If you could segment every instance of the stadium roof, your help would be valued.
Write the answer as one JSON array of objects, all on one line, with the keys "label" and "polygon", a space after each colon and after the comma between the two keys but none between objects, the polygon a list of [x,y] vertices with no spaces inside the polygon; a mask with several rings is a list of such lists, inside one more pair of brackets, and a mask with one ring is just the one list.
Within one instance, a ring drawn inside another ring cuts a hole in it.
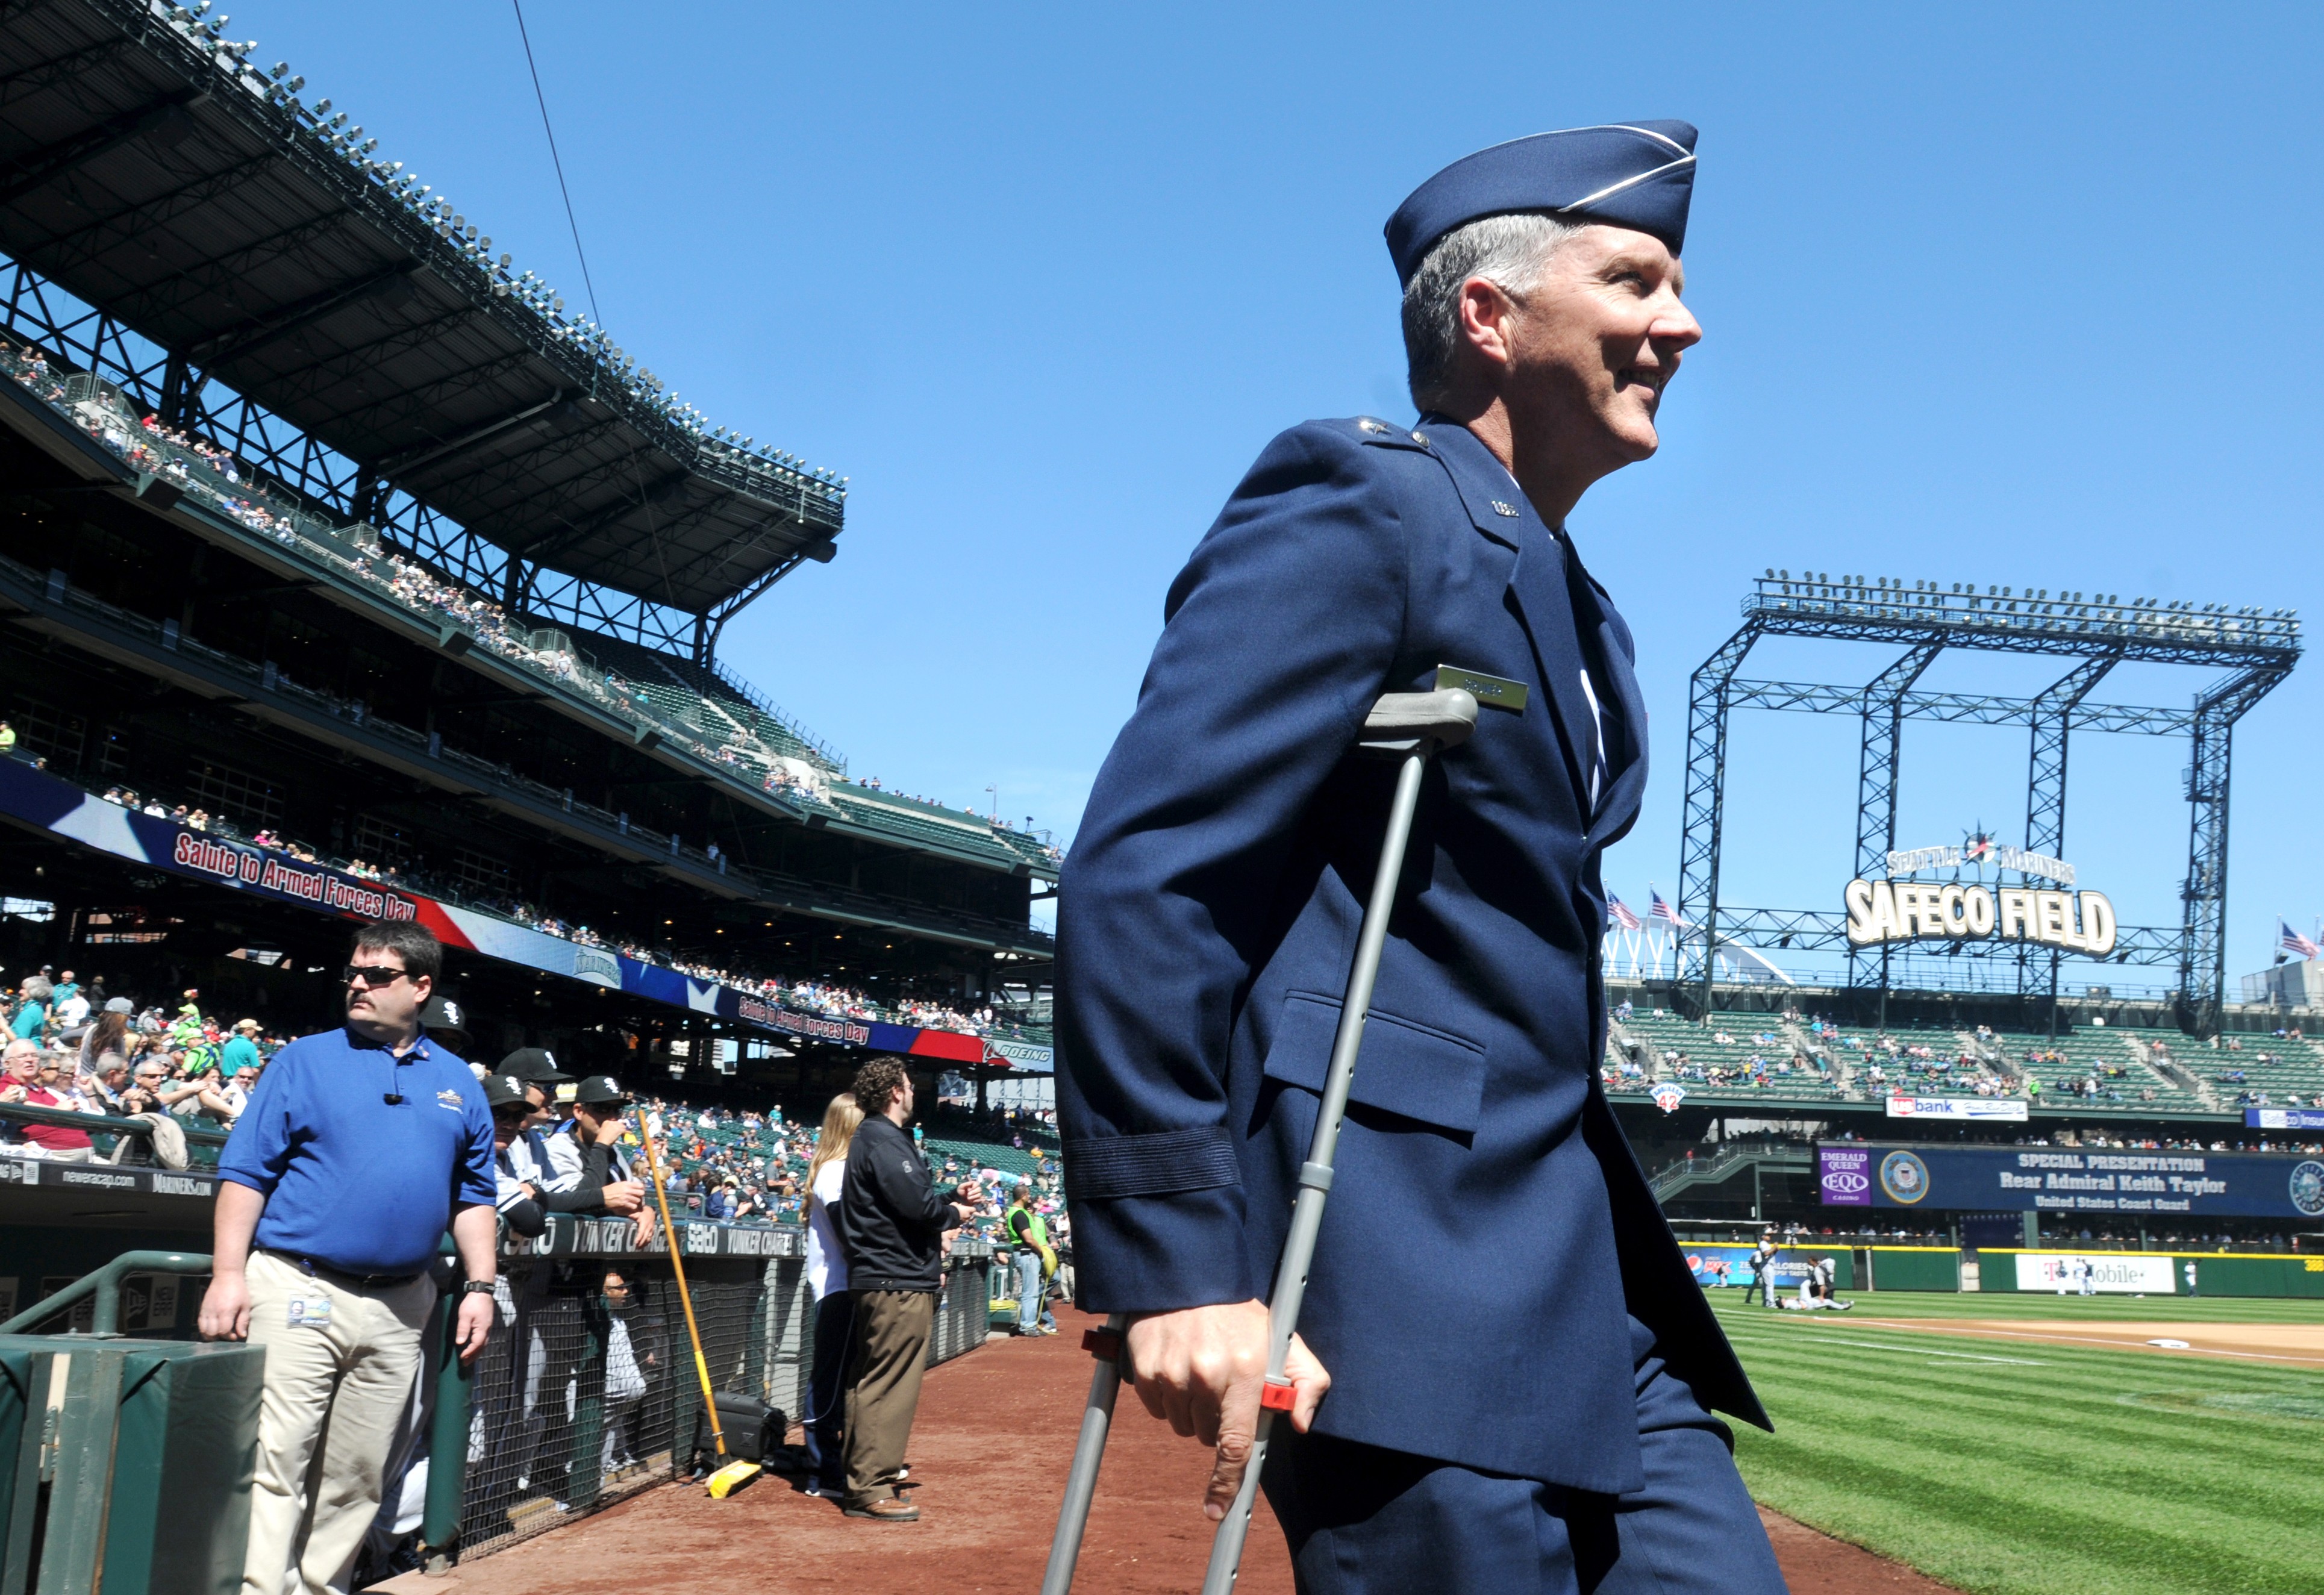
[{"label": "stadium roof", "polygon": [[523,560],[697,615],[755,593],[804,558],[828,559],[844,518],[844,480],[711,430],[599,328],[567,315],[551,290],[493,249],[479,227],[392,161],[327,100],[302,106],[286,65],[266,74],[244,60],[254,45],[220,39],[217,21],[176,6],[121,0],[52,0],[0,9],[0,247],[183,361],[194,383],[215,378],[356,464],[372,493],[397,489]]}]

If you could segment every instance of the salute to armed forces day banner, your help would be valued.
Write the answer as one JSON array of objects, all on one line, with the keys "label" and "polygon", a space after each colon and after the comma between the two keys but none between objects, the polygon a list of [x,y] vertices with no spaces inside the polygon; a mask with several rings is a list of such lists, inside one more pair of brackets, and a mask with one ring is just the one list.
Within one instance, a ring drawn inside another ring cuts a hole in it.
[{"label": "salute to armed forces day banner", "polygon": [[2023,1147],[1904,1147],[1847,1143],[1818,1146],[1819,1199],[1823,1205],[2197,1217],[2233,1216],[2314,1220],[2324,1216],[2324,1160],[2299,1155]]},{"label": "salute to armed forces day banner", "polygon": [[795,1010],[762,996],[558,936],[324,866],[300,862],[284,853],[194,830],[168,817],[143,814],[105,800],[17,760],[0,758],[0,817],[128,861],[268,899],[352,918],[414,921],[426,925],[447,945],[783,1035],[961,1063],[1047,1064],[1048,1049],[1015,1045],[991,1049],[976,1036]]}]

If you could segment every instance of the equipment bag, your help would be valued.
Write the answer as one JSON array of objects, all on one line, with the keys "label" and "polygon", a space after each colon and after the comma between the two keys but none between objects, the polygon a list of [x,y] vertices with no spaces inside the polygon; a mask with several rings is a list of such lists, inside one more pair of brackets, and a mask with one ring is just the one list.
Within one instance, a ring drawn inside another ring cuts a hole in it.
[{"label": "equipment bag", "polygon": [[[715,1395],[719,1421],[729,1457],[762,1463],[783,1446],[788,1424],[785,1413],[755,1397],[737,1392],[721,1391]],[[706,1434],[702,1437],[706,1443],[710,1437]]]}]

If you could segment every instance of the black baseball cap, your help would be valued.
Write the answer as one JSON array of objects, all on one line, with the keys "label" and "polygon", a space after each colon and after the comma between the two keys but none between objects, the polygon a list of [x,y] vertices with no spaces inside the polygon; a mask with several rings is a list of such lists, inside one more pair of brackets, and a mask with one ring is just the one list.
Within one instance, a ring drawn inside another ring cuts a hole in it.
[{"label": "black baseball cap", "polygon": [[481,1083],[489,1111],[509,1106],[530,1108],[524,1083],[511,1074],[503,1073],[485,1075]]},{"label": "black baseball cap", "polygon": [[595,1107],[627,1105],[632,1099],[612,1076],[600,1074],[587,1077],[580,1082],[573,1100],[579,1104]]},{"label": "black baseball cap", "polygon": [[547,1085],[570,1083],[575,1077],[558,1069],[553,1055],[549,1049],[539,1047],[524,1047],[512,1052],[503,1058],[498,1072],[511,1075],[523,1083]]},{"label": "black baseball cap", "polygon": [[434,993],[421,1009],[420,1019],[422,1025],[430,1034],[439,1036],[456,1036],[465,1042],[471,1037],[464,1006],[456,999]]}]

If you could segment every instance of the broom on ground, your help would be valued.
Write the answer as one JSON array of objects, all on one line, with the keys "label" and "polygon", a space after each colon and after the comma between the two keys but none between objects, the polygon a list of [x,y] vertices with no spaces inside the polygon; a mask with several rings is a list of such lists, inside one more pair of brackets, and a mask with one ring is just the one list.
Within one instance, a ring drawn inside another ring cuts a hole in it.
[{"label": "broom on ground", "polygon": [[681,1248],[671,1224],[664,1180],[651,1138],[641,1109],[637,1124],[653,1185],[665,1239],[673,1267],[718,1463],[707,1480],[708,1494],[715,1498],[725,1498],[747,1484],[762,1471],[761,1463],[728,1459],[720,1419],[686,1278]]}]

